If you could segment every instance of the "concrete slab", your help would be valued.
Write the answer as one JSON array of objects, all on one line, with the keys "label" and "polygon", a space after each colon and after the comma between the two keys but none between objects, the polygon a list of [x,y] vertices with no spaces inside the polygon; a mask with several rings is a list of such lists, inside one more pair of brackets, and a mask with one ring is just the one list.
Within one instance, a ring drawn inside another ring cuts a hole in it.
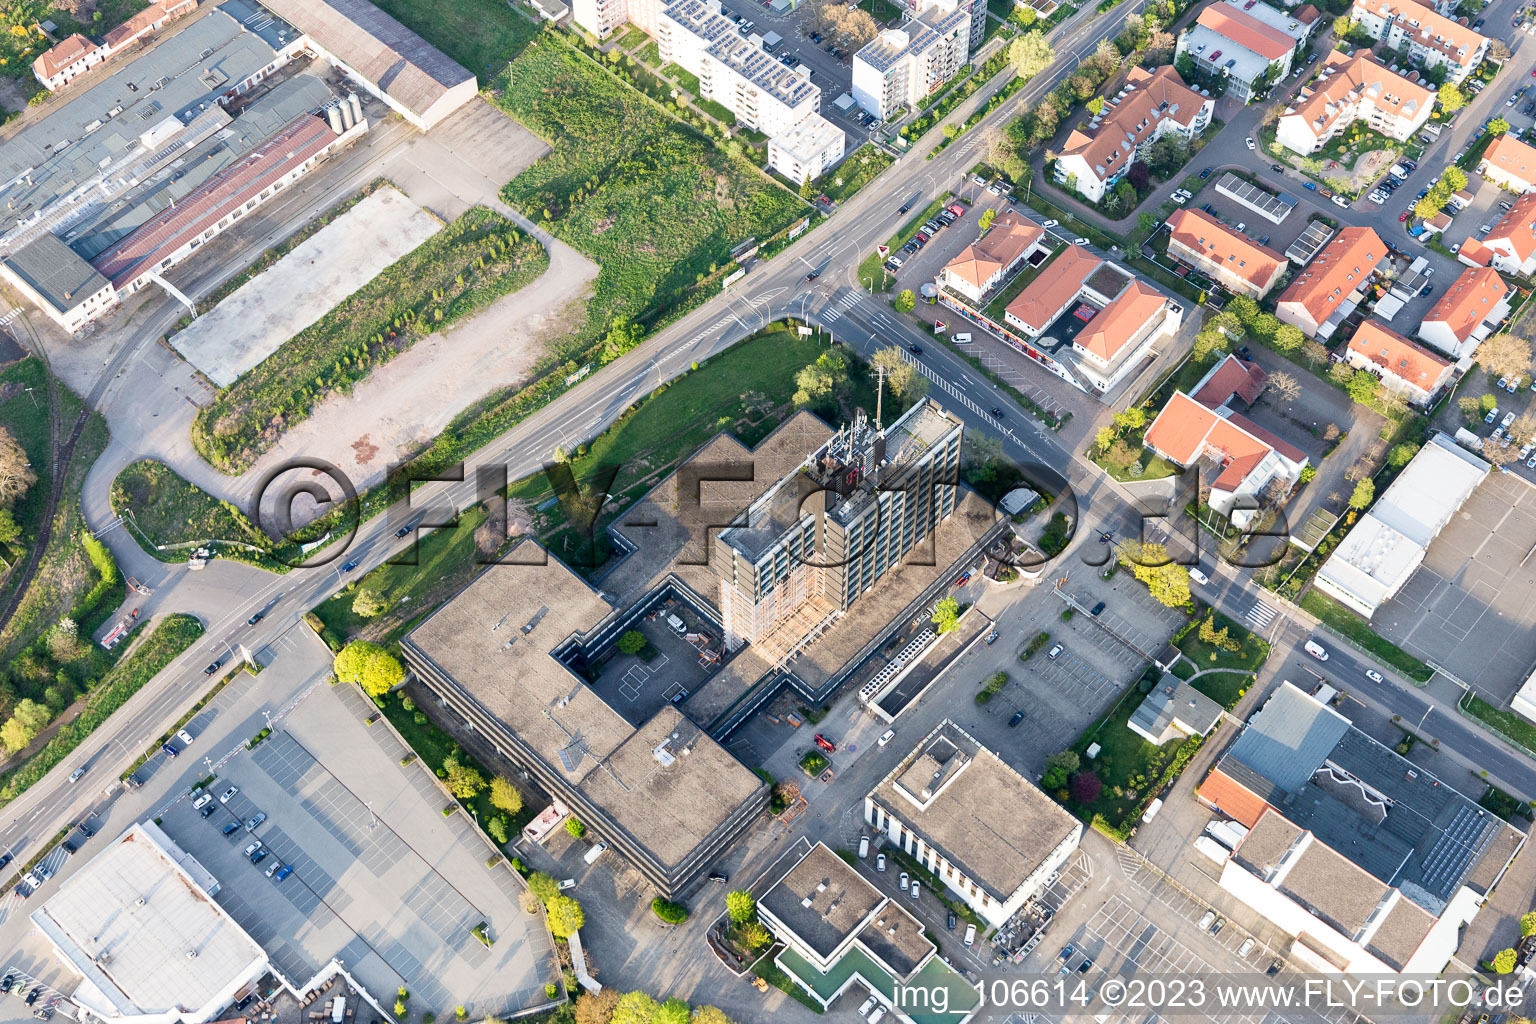
[{"label": "concrete slab", "polygon": [[438,232],[444,224],[390,186],[374,192],[307,240],[170,339],[173,347],[222,388],[228,386],[385,269]]}]

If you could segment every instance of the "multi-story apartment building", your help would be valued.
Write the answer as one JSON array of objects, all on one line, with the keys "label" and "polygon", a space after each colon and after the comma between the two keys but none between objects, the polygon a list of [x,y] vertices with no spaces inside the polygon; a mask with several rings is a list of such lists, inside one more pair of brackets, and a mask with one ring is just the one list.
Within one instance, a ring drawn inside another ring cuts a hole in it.
[{"label": "multi-story apartment building", "polygon": [[843,613],[953,512],[955,505],[962,423],[934,402],[921,401],[888,427],[870,424],[861,412],[854,421],[811,454],[796,472],[787,475],[755,500],[732,526],[712,536],[711,566],[720,578],[721,614],[729,650],[761,639],[794,615],[828,617]]},{"label": "multi-story apartment building", "polygon": [[952,0],[936,0],[926,5],[901,28],[884,30],[854,55],[851,94],[861,108],[883,120],[890,119],[902,106],[915,105],[955,75],[969,58],[971,15]]},{"label": "multi-story apartment building", "polygon": [[1512,203],[1511,209],[1495,222],[1488,234],[1481,240],[1470,238],[1462,243],[1458,256],[1461,262],[1477,267],[1490,267],[1504,273],[1528,277],[1536,273],[1536,191],[1521,196]]},{"label": "multi-story apartment building", "polygon": [[845,136],[843,130],[819,115],[809,115],[784,133],[770,138],[768,151],[769,165],[794,183],[817,179],[837,164],[845,154]]},{"label": "multi-story apartment building", "polygon": [[1428,67],[1445,66],[1448,80],[1460,84],[1487,56],[1490,40],[1467,26],[1462,20],[1453,20],[1414,0],[1354,0],[1349,16],[1376,40],[1384,41],[1391,49],[1400,50],[1407,46],[1411,56]]},{"label": "multi-story apartment building", "polygon": [[1195,22],[1179,36],[1176,53],[1189,57],[1202,72],[1227,79],[1227,94],[1247,103],[1263,85],[1280,81],[1291,69],[1293,59],[1301,46],[1310,36],[1316,21],[1315,11],[1309,21],[1296,13],[1282,12],[1266,4],[1238,3],[1231,0],[1220,0],[1201,10]]},{"label": "multi-story apartment building", "polygon": [[1509,314],[1509,289],[1498,272],[1490,267],[1474,267],[1465,270],[1428,312],[1418,329],[1418,337],[1456,360],[1471,355],[1477,346],[1498,328]]},{"label": "multi-story apartment building", "polygon": [[[971,51],[979,49],[985,40],[987,19],[987,6],[984,0],[956,0],[956,6],[970,16],[970,22],[968,44]],[[933,0],[900,0],[900,5],[909,19],[914,18],[923,10],[932,5]]]},{"label": "multi-story apartment building", "polygon": [[1128,75],[1122,95],[1091,120],[1088,131],[1073,130],[1055,166],[1055,180],[1076,190],[1091,201],[1098,202],[1154,141],[1170,134],[1191,142],[1211,124],[1215,102],[1187,86],[1170,65],[1151,72],[1134,67]]},{"label": "multi-story apartment building", "polygon": [[1082,837],[1083,824],[954,722],[947,719],[926,736],[864,799],[864,819],[875,831],[934,873],[951,893],[972,908],[990,926],[998,928],[1044,888],[1076,850]]},{"label": "multi-story apartment building", "polygon": [[1485,179],[1509,191],[1522,194],[1536,191],[1536,149],[1523,141],[1510,131],[1497,137],[1486,149],[1478,169]]},{"label": "multi-story apartment building", "polygon": [[1308,337],[1327,338],[1357,305],[1375,275],[1377,267],[1386,256],[1387,246],[1369,227],[1348,227],[1339,233],[1312,262],[1301,271],[1279,299],[1275,313],[1281,321],[1300,327]]},{"label": "multi-story apartment building", "polygon": [[1264,297],[1280,280],[1289,264],[1283,255],[1230,228],[1202,210],[1179,208],[1168,218],[1169,238],[1167,250],[1170,257],[1189,265],[1211,277],[1232,293],[1246,295],[1256,299]]},{"label": "multi-story apartment building", "polygon": [[1396,141],[1405,141],[1427,123],[1434,107],[1435,93],[1418,80],[1400,75],[1381,64],[1367,48],[1349,54],[1330,50],[1318,77],[1298,93],[1277,123],[1276,140],[1294,152],[1307,156],[1322,149],[1327,142],[1358,121]]},{"label": "multi-story apartment building", "polygon": [[1349,365],[1370,371],[1378,375],[1387,389],[1401,395],[1412,405],[1423,407],[1450,381],[1453,370],[1452,363],[1373,320],[1368,319],[1361,324],[1349,342],[1345,355]]},{"label": "multi-story apartment building", "polygon": [[719,12],[718,4],[699,0],[678,0],[664,9],[659,17],[658,41],[662,60],[678,65],[698,77],[702,98],[717,101],[729,109],[744,126],[771,136],[787,132],[806,117],[819,111],[821,90],[803,74],[785,66],[754,42],[739,35],[736,24]]}]

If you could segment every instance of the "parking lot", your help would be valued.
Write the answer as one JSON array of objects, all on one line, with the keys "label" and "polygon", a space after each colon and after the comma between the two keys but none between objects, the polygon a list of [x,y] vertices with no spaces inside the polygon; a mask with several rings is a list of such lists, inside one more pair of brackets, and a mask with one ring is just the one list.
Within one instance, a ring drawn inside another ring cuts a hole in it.
[{"label": "parking lot", "polygon": [[1491,473],[1430,545],[1423,563],[1395,598],[1383,606],[1372,619],[1373,629],[1413,655],[1437,665],[1472,684],[1494,703],[1505,704],[1528,676],[1536,659],[1536,522],[1536,488],[1516,473]]},{"label": "parking lot", "polygon": [[[442,816],[447,794],[419,764],[399,765],[407,750],[382,723],[366,726],[374,707],[350,687],[316,687],[283,727],[248,755],[230,758],[209,790],[217,795],[239,788],[226,802],[210,801],[206,818],[185,798],[162,814],[165,830],[222,881],[219,903],[267,950],[275,966],[296,983],[307,979],[332,957],[339,957],[365,987],[384,1002],[396,987],[407,986],[419,1006],[442,1017],[460,1003],[487,1013],[514,1012],[543,1001],[543,984],[554,977],[551,952],[538,921],[517,908],[521,883],[506,866],[485,867],[491,848],[464,813]],[[487,949],[469,930],[483,922],[495,945]],[[253,864],[247,851],[257,839],[268,854],[263,863]],[[266,874],[289,865],[292,875],[280,882]],[[244,825],[260,812],[267,816],[253,831]]]}]

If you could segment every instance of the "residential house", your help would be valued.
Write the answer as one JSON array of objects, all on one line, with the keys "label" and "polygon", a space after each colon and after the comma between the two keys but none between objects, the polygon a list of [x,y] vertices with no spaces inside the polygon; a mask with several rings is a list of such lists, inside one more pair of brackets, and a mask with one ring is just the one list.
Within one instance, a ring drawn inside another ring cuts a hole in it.
[{"label": "residential house", "polygon": [[1256,4],[1219,0],[1201,10],[1194,23],[1182,32],[1177,43],[1177,54],[1189,57],[1203,73],[1226,79],[1227,94],[1246,102],[1269,85],[1282,79],[1290,72],[1297,50],[1310,36],[1313,24],[1263,3]]},{"label": "residential house", "polygon": [[1420,346],[1374,320],[1367,320],[1362,323],[1348,343],[1345,355],[1349,365],[1377,373],[1386,389],[1402,395],[1411,405],[1423,407],[1451,380],[1453,369],[1451,362]]},{"label": "residential house", "polygon": [[1164,674],[1159,682],[1132,714],[1127,724],[1130,729],[1151,743],[1159,746],[1172,740],[1208,735],[1222,719],[1224,711],[1220,704],[1172,674]]},{"label": "residential house", "polygon": [[1207,128],[1213,116],[1214,101],[1187,86],[1170,65],[1149,72],[1141,68],[1131,69],[1122,94],[1093,119],[1087,131],[1073,130],[1054,169],[1054,179],[1097,203],[1157,139],[1171,135],[1191,142]]},{"label": "residential house", "polygon": [[1505,320],[1509,312],[1509,289],[1498,272],[1490,267],[1476,267],[1465,269],[1430,310],[1419,326],[1418,337],[1455,359],[1467,358]]},{"label": "residential house", "polygon": [[1309,265],[1302,269],[1278,300],[1276,314],[1281,321],[1300,327],[1308,337],[1328,338],[1344,318],[1355,309],[1386,255],[1386,245],[1371,228],[1358,226],[1344,228]]},{"label": "residential house", "polygon": [[1286,271],[1288,263],[1283,255],[1228,227],[1214,217],[1199,209],[1179,208],[1167,219],[1169,231],[1168,255],[1201,271],[1230,292],[1259,299],[1269,293]]},{"label": "residential house", "polygon": [[1431,68],[1442,66],[1447,69],[1447,80],[1458,85],[1484,60],[1490,44],[1490,39],[1469,28],[1464,18],[1454,20],[1415,0],[1354,0],[1348,15],[1373,38],[1396,50],[1407,48],[1412,58]]},{"label": "residential house", "polygon": [[1488,145],[1479,164],[1478,169],[1485,179],[1509,191],[1522,194],[1536,191],[1536,149],[1523,141],[1511,131],[1498,136]]},{"label": "residential house", "polygon": [[72,34],[36,58],[32,64],[33,75],[48,91],[57,91],[89,70],[120,55],[133,45],[151,36],[173,20],[193,12],[197,6],[196,0],[159,0],[133,15],[106,33],[101,42],[97,43],[78,33]]},{"label": "residential house", "polygon": [[993,291],[1017,272],[1033,257],[1050,251],[1050,243],[1041,227],[1012,209],[998,217],[984,234],[955,257],[941,271],[939,284],[976,303],[983,303]]},{"label": "residential house", "polygon": [[883,30],[853,56],[851,95],[861,108],[881,119],[889,120],[904,106],[916,106],[954,76],[966,63],[970,54],[971,14],[952,0],[927,0],[923,8],[900,28]]},{"label": "residential house", "polygon": [[1488,234],[1482,240],[1470,239],[1462,243],[1458,256],[1461,262],[1473,267],[1489,267],[1512,275],[1528,277],[1536,272],[1536,193],[1527,193],[1514,201],[1510,210],[1495,222]]},{"label": "residential house", "polygon": [[1366,48],[1348,54],[1332,49],[1324,60],[1318,77],[1295,96],[1276,126],[1276,140],[1292,151],[1306,156],[1321,150],[1329,141],[1357,122],[1365,122],[1369,128],[1398,141],[1405,141],[1429,121],[1436,94],[1414,77],[1406,77],[1387,68]]},{"label": "residential house", "polygon": [[1234,398],[1247,408],[1263,390],[1263,370],[1247,370],[1242,362],[1230,356],[1217,365],[1194,387],[1192,395],[1177,390],[1144,435],[1145,447],[1183,468],[1201,465],[1200,488],[1210,487],[1208,505],[1241,528],[1247,526],[1264,497],[1280,501],[1295,485],[1309,460],[1305,454],[1232,408]]}]

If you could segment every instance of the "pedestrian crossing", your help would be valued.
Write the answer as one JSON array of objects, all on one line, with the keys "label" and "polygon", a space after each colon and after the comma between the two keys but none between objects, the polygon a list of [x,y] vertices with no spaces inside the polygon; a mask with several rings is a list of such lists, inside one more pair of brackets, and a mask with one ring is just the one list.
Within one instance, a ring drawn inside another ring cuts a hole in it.
[{"label": "pedestrian crossing", "polygon": [[1278,614],[1276,610],[1260,601],[1255,601],[1245,614],[1244,618],[1249,622],[1253,630],[1262,632]]},{"label": "pedestrian crossing", "polygon": [[851,309],[863,299],[862,293],[850,292],[845,295],[834,305],[830,303],[822,308],[821,314],[823,322],[827,324],[833,323],[842,317],[843,313]]}]

